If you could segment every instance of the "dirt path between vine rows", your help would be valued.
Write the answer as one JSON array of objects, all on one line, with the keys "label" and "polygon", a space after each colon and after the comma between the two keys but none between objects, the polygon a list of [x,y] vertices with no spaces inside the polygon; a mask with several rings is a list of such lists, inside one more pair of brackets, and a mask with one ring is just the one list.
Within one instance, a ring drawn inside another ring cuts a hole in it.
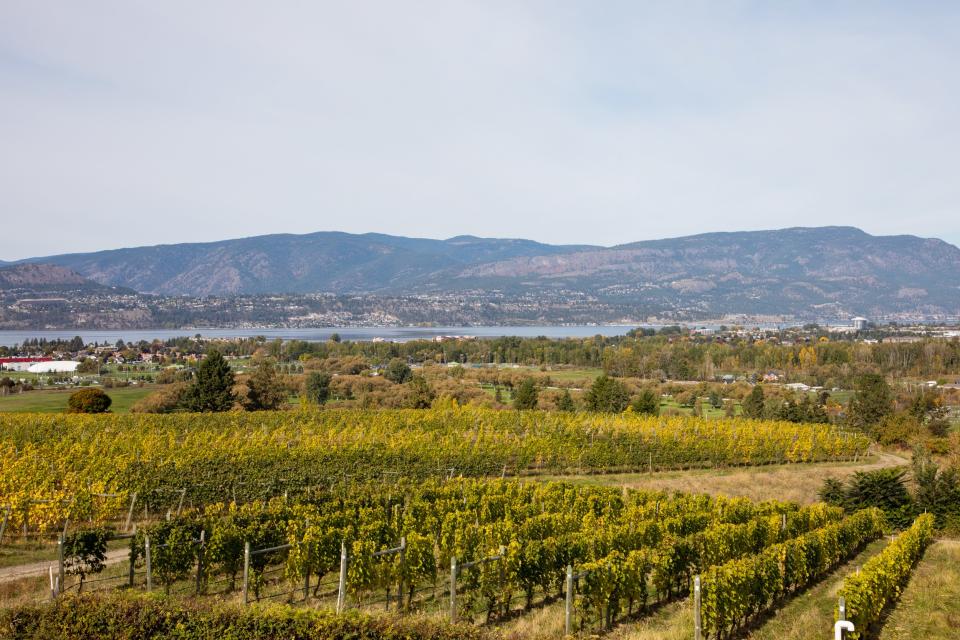
[{"label": "dirt path between vine rows", "polygon": [[[42,561],[26,564],[0,568],[0,583],[13,581],[26,578],[48,575],[50,567],[53,567],[55,575],[57,571],[57,561]],[[106,552],[105,565],[111,565],[120,563],[129,559],[129,549],[117,549]]]}]

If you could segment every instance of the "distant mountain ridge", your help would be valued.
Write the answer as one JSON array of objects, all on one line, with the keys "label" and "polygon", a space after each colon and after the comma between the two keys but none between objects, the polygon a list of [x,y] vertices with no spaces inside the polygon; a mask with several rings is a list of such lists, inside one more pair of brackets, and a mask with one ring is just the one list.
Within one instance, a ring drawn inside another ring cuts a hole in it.
[{"label": "distant mountain ridge", "polygon": [[270,235],[215,242],[165,245],[36,258],[25,261],[61,265],[103,285],[128,287],[146,293],[196,296],[234,294],[330,292],[344,294],[446,294],[465,291],[535,298],[539,292],[575,292],[652,314],[670,312],[699,316],[729,313],[798,315],[803,317],[866,314],[960,315],[960,249],[941,240],[906,236],[873,236],[853,227],[820,227],[707,234],[630,243],[607,248],[587,245],[550,245],[522,239],[497,239],[462,236],[441,240],[333,232]]},{"label": "distant mountain ridge", "polygon": [[27,260],[66,266],[100,283],[129,287],[145,293],[198,296],[229,293],[280,293],[335,292],[363,293],[403,291],[427,282],[432,275],[486,262],[509,259],[521,255],[546,255],[592,248],[584,245],[561,247],[524,240],[485,239],[468,236],[439,240],[399,237],[372,233],[356,235],[339,232],[319,232],[305,235],[280,234],[204,243],[191,243],[111,250],[91,253],[61,255]]}]

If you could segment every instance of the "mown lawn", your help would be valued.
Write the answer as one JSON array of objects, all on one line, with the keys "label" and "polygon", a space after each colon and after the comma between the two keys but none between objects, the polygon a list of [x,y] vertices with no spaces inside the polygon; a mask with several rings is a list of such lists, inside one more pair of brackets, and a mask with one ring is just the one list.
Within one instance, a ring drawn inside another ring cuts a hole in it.
[{"label": "mown lawn", "polygon": [[[4,396],[0,396],[0,412],[62,412],[66,410],[68,397],[78,389],[58,389],[56,390],[37,390]],[[115,413],[127,413],[133,404],[156,390],[156,387],[142,386],[107,389],[104,390],[113,400],[110,410]]]}]

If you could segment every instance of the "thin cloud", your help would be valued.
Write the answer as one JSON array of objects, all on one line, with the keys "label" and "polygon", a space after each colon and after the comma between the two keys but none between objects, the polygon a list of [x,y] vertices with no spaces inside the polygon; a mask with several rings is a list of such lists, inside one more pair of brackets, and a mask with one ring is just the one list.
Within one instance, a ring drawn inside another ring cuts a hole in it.
[{"label": "thin cloud", "polygon": [[960,242],[960,185],[953,179],[960,139],[954,120],[960,106],[960,82],[951,68],[958,56],[956,8],[939,4],[757,8],[751,3],[653,4],[533,3],[278,3],[246,6],[234,2],[68,3],[7,2],[0,9],[0,206],[5,215],[0,259],[114,247],[326,229],[436,237],[462,234],[527,237],[549,242],[605,244],[718,230],[849,223],[873,233],[912,233]]}]

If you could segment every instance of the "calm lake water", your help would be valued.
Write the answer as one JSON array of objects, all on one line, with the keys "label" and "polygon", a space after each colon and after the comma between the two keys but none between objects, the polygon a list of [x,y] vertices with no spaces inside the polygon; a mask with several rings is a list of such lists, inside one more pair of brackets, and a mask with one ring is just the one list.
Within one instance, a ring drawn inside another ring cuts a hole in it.
[{"label": "calm lake water", "polygon": [[208,338],[226,338],[264,336],[269,339],[324,341],[337,332],[343,340],[367,341],[379,338],[400,342],[419,339],[431,339],[437,336],[456,335],[483,337],[517,336],[524,337],[545,336],[555,338],[623,335],[637,325],[600,325],[596,326],[492,326],[470,327],[356,327],[289,329],[245,329],[211,328],[164,330],[50,330],[0,331],[0,345],[12,346],[34,338],[58,339],[70,339],[79,334],[86,344],[94,341],[114,343],[119,339],[129,342],[148,341],[200,334]]}]

